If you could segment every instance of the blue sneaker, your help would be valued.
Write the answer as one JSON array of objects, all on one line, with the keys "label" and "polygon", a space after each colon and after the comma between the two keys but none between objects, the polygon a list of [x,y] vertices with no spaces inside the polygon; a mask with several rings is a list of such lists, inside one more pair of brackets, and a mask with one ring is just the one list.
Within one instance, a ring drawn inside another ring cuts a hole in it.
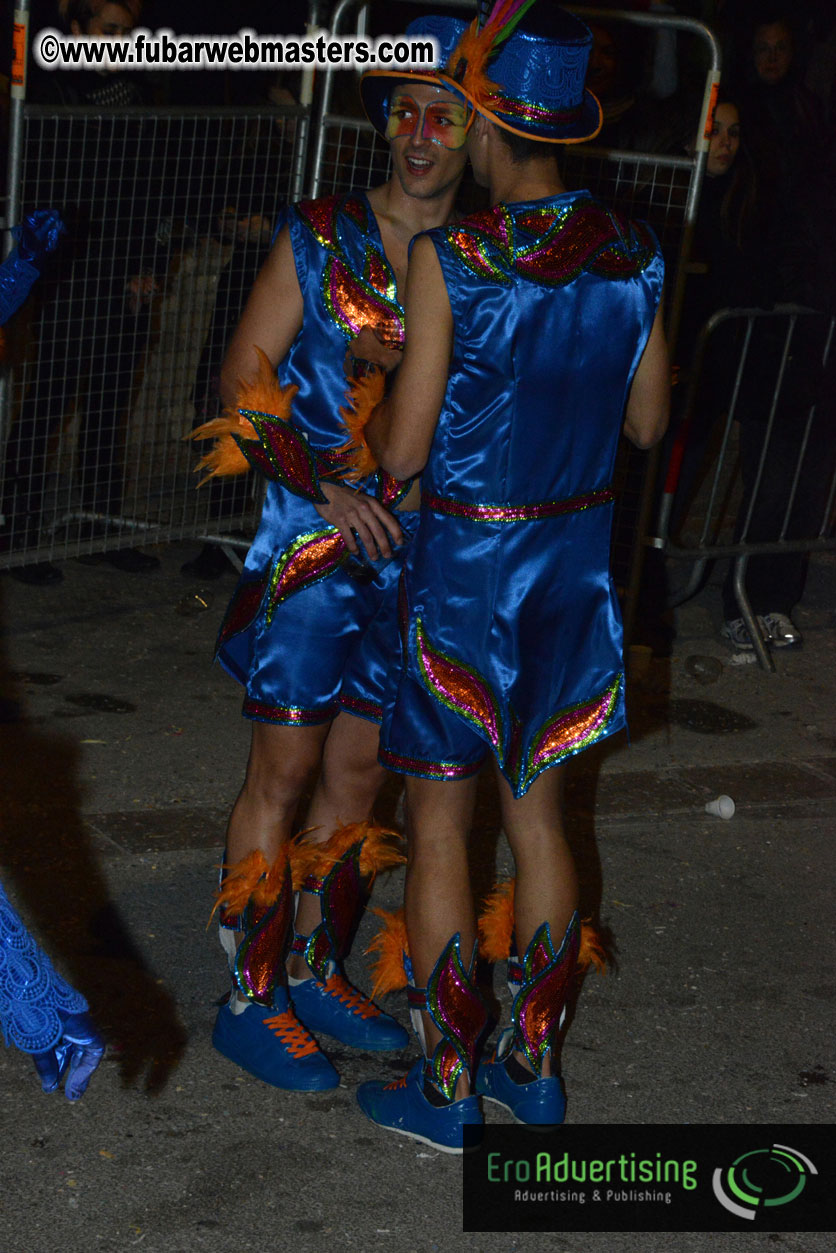
[{"label": "blue sneaker", "polygon": [[368,997],[351,985],[341,972],[335,970],[324,982],[314,979],[309,979],[290,987],[289,992],[296,1012],[301,1022],[311,1031],[329,1036],[348,1046],[371,1051],[383,1051],[404,1048],[408,1042],[407,1031],[391,1017],[380,1010]]},{"label": "blue sneaker", "polygon": [[406,1075],[392,1083],[385,1084],[381,1081],[371,1081],[360,1086],[357,1091],[357,1101],[368,1118],[381,1127],[412,1138],[446,1153],[459,1154],[463,1152],[463,1126],[468,1125],[481,1125],[483,1121],[477,1098],[472,1096],[439,1106],[432,1104],[423,1093],[425,1061],[420,1059]]},{"label": "blue sneaker", "polygon": [[289,1002],[286,987],[278,987],[275,991],[273,1008],[268,1008],[252,1003],[240,1013],[234,1014],[228,1005],[221,1006],[212,1035],[213,1046],[228,1059],[266,1083],[285,1090],[314,1091],[334,1088],[339,1085],[338,1073],[297,1018]]},{"label": "blue sneaker", "polygon": [[528,1082],[518,1083],[509,1076],[506,1066],[507,1057],[498,1061],[496,1052],[492,1059],[479,1065],[476,1075],[476,1091],[487,1100],[507,1108],[518,1122],[530,1125],[552,1126],[563,1123],[565,1116],[566,1100],[561,1079],[556,1076],[532,1079]]}]

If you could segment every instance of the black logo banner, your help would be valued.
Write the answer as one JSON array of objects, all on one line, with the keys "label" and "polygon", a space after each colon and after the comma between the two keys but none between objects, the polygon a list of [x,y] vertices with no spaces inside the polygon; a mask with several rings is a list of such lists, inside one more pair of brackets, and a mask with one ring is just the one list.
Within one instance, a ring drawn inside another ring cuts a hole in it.
[{"label": "black logo banner", "polygon": [[771,1231],[826,1232],[836,1229],[836,1137],[830,1125],[615,1125],[603,1124],[539,1129],[517,1124],[467,1128],[463,1164],[463,1228],[464,1232],[659,1231]]}]

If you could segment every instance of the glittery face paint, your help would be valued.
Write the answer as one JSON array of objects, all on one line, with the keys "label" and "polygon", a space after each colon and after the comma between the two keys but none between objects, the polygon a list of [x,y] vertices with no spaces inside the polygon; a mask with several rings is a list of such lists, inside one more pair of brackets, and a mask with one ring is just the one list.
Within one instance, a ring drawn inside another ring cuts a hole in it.
[{"label": "glittery face paint", "polygon": [[465,107],[453,101],[443,100],[434,100],[422,105],[406,92],[395,92],[391,101],[385,138],[390,141],[400,138],[407,138],[415,142],[428,141],[448,149],[455,150],[462,148],[466,140],[466,128],[467,116]]}]

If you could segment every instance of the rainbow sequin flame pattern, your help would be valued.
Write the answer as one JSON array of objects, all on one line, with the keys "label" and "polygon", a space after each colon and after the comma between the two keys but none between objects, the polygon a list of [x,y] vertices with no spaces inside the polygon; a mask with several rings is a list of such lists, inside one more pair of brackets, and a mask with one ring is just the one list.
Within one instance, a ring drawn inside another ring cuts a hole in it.
[{"label": "rainbow sequin flame pattern", "polygon": [[552,1046],[576,966],[580,935],[579,917],[576,911],[570,920],[559,951],[555,952],[549,925],[546,921],[539,927],[528,946],[522,962],[521,985],[513,1003],[511,1016],[514,1033],[514,1046],[522,1050],[535,1073],[540,1076],[545,1055]]},{"label": "rainbow sequin flame pattern", "polygon": [[325,981],[328,976],[328,964],[330,960],[338,961],[345,955],[356,915],[361,893],[362,881],[359,860],[363,841],[360,840],[349,849],[321,881],[316,875],[307,875],[302,890],[319,896],[322,920],[312,932],[305,945],[304,958],[318,980]]},{"label": "rainbow sequin flame pattern", "polygon": [[431,1079],[449,1101],[453,1099],[457,1080],[464,1070],[473,1073],[476,1048],[488,1021],[487,1009],[472,979],[476,953],[475,947],[468,971],[463,965],[460,948],[460,934],[456,933],[447,944],[431,973],[426,990],[426,1009],[443,1036],[428,1064]]},{"label": "rainbow sequin flame pattern", "polygon": [[227,929],[244,931],[244,937],[237,949],[232,973],[237,986],[247,998],[263,1006],[272,1007],[274,990],[281,977],[286,951],[286,942],[292,918],[293,895],[289,864],[286,867],[278,894],[272,904],[258,905],[251,899],[241,916],[237,918],[221,911],[221,925]]},{"label": "rainbow sequin flame pattern", "polygon": [[584,271],[612,280],[633,278],[645,269],[655,257],[655,244],[651,232],[642,224],[632,223],[588,196],[561,207],[519,208],[512,209],[500,204],[489,210],[470,215],[461,225],[447,227],[447,240],[462,264],[475,276],[507,287],[523,278],[543,286],[562,287],[572,282]]}]

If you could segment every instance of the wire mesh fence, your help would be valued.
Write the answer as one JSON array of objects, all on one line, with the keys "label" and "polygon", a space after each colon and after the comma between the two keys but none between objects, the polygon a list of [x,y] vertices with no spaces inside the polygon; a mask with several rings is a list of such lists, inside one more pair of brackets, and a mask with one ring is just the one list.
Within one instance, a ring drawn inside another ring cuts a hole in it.
[{"label": "wire mesh fence", "polygon": [[[251,477],[194,491],[194,448],[182,439],[194,423],[216,413],[218,367],[283,205],[301,193],[311,113],[307,108],[168,110],[120,107],[46,107],[24,105],[12,210],[18,220],[36,208],[55,207],[63,212],[69,230],[55,262],[7,331],[11,369],[0,400],[0,567],[191,536],[218,537],[252,527],[260,504],[259,486]],[[671,27],[702,43],[706,69],[694,93],[693,114],[702,118],[691,157],[575,145],[563,154],[567,186],[584,187],[654,226],[668,260],[669,320],[674,323],[681,293],[677,276],[686,253],[705,158],[701,137],[711,83],[717,78],[717,50],[706,28],[687,19],[586,9],[586,14],[658,30]],[[388,151],[366,121],[332,109],[335,75],[325,73],[318,82],[314,156],[308,185],[312,196],[374,185],[388,176]],[[614,532],[614,571],[621,587],[634,577],[645,490],[646,456],[624,449],[617,472],[620,494]],[[357,8],[354,0],[340,0],[331,19],[336,33]],[[462,207],[478,207],[481,193],[473,184],[463,187]]]},{"label": "wire mesh fence", "polygon": [[790,305],[770,309],[722,309],[712,316],[699,334],[683,407],[671,432],[668,468],[661,495],[653,546],[678,562],[691,564],[688,576],[670,597],[670,604],[682,604],[700,588],[710,560],[732,558],[724,589],[725,618],[743,617],[762,668],[774,669],[755,618],[801,600],[806,553],[835,547],[836,445],[833,436],[836,407],[836,317]]},{"label": "wire mesh fence", "polygon": [[169,110],[25,107],[20,179],[20,217],[37,208],[58,207],[68,227],[55,260],[7,331],[11,371],[2,426],[0,565],[9,566],[201,534],[221,535],[247,526],[258,514],[257,485],[248,477],[195,490],[195,446],[182,441],[193,425],[217,414],[219,365],[284,206],[290,200],[305,110],[296,108]]}]

